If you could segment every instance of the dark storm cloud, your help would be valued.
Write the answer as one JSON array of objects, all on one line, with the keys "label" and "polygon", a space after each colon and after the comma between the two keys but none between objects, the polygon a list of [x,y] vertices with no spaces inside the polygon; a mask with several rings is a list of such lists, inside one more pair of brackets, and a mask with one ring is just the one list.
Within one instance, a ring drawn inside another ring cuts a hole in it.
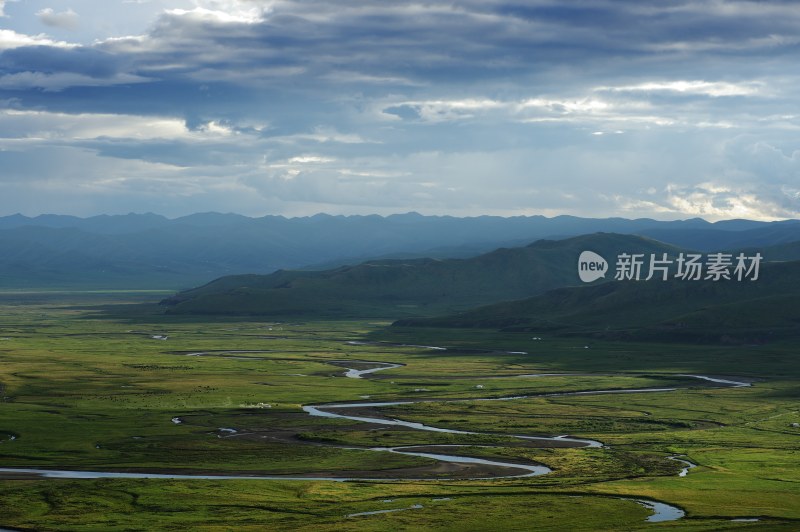
[{"label": "dark storm cloud", "polygon": [[[759,3],[758,11],[749,3],[729,4],[729,10],[715,9],[716,2],[675,3],[657,8],[644,9],[639,2],[598,2],[565,8],[562,3],[546,3],[526,7],[523,14],[512,6],[490,2],[432,3],[420,5],[350,2],[286,2],[277,4],[261,23],[238,23],[174,14],[164,16],[143,43],[130,47],[142,71],[152,74],[162,69],[173,74],[236,72],[232,78],[250,82],[261,78],[279,82],[284,79],[314,77],[339,70],[410,79],[417,82],[458,83],[504,78],[511,73],[535,78],[541,74],[537,68],[580,69],[583,65],[644,56],[664,60],[684,61],[687,55],[701,61],[710,55],[772,55],[778,50],[792,51],[797,45],[798,17],[790,5]],[[240,69],[247,65],[254,67],[250,75]],[[270,74],[269,67],[285,67]]]},{"label": "dark storm cloud", "polygon": [[[772,56],[797,50],[800,19],[794,6],[780,2],[661,2],[656,5],[638,2],[534,2],[522,4],[489,1],[421,4],[362,2],[279,2],[259,21],[238,21],[190,12],[165,13],[144,37],[108,41],[86,48],[30,47],[5,50],[0,61],[3,73],[78,73],[98,79],[122,72],[168,85],[162,98],[180,102],[186,95],[169,90],[169,84],[223,82],[252,89],[256,87],[297,91],[300,95],[324,93],[329,97],[355,84],[368,94],[404,90],[415,85],[441,87],[492,84],[517,94],[530,84],[551,88],[558,80],[574,83],[576,77],[588,75],[582,83],[618,77],[667,74],[677,68],[715,69],[710,58]],[[741,66],[738,72],[758,72],[767,66]]]},{"label": "dark storm cloud", "polygon": [[124,70],[126,61],[117,55],[107,53],[97,49],[84,47],[66,48],[47,46],[32,46],[8,49],[0,53],[0,75],[12,74],[22,72],[36,72],[48,74],[59,72],[64,72],[84,74],[91,77],[106,78]]}]

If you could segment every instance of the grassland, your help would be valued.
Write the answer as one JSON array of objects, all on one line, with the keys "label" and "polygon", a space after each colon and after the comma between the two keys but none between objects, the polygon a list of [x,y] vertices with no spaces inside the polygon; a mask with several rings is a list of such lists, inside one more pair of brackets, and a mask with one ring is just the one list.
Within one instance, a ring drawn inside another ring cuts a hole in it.
[{"label": "grassland", "polygon": [[[277,322],[264,319],[145,316],[115,319],[99,309],[103,303],[142,296],[53,294],[0,297],[0,467],[260,475],[302,475],[407,479],[394,481],[54,479],[21,478],[0,480],[0,527],[27,530],[642,530],[654,529],[711,530],[746,529],[795,530],[800,527],[800,427],[800,367],[794,342],[728,347],[591,341],[482,330],[395,329],[382,321]],[[423,458],[370,451],[371,446],[463,444],[458,453],[548,465],[554,472],[540,477],[487,480],[458,480],[471,472]],[[365,400],[427,399],[421,403],[374,410],[374,414],[485,434],[446,434],[307,416],[301,405]],[[601,449],[541,447],[512,438],[511,434],[572,435],[600,440],[608,445]],[[658,500],[684,508],[687,516],[675,522],[647,523],[648,509],[624,497]],[[362,379],[345,379],[343,366],[358,367],[364,360],[405,364]],[[700,373],[754,379],[753,387],[717,387],[680,375]],[[542,396],[560,392],[653,387],[677,388],[664,393]],[[679,478],[681,464],[667,457],[681,454],[699,466]],[[486,402],[476,398],[534,395],[523,400]],[[577,375],[523,377],[519,375],[567,372]],[[398,510],[390,513],[346,516],[381,510]],[[760,518],[759,522],[736,522],[733,518]],[[448,346],[447,352],[415,346]]]}]

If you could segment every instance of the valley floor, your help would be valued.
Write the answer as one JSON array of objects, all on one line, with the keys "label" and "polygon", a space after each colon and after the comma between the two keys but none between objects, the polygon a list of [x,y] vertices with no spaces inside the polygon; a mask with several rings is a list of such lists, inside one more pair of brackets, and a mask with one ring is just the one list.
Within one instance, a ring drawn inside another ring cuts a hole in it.
[{"label": "valley floor", "polygon": [[19,530],[485,530],[721,530],[755,528],[790,531],[800,528],[800,371],[796,345],[775,343],[756,347],[731,347],[599,342],[483,330],[395,329],[380,321],[280,321],[170,317],[104,312],[98,305],[109,302],[104,294],[76,299],[63,295],[0,299],[0,528]]}]

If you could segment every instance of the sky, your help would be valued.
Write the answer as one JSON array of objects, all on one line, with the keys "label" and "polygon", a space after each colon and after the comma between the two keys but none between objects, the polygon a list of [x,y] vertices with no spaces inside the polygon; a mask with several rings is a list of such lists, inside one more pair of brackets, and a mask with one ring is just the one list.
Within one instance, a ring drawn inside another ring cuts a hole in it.
[{"label": "sky", "polygon": [[441,215],[555,215],[768,220],[800,217],[800,4],[792,0],[666,0],[645,3],[638,0],[462,0],[414,2],[338,0],[0,0],[0,215],[56,213],[83,216],[149,211],[172,217],[208,210],[249,215],[387,214],[413,211]]}]

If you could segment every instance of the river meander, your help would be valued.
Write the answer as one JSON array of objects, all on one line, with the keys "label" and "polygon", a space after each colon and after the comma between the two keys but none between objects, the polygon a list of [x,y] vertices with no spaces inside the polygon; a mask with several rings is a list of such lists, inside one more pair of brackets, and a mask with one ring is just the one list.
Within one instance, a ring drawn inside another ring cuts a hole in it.
[{"label": "river meander", "polygon": [[[491,434],[480,432],[451,429],[398,419],[350,414],[346,410],[359,409],[377,409],[390,406],[437,402],[494,401],[510,401],[536,397],[547,397],[573,395],[670,392],[677,388],[641,388],[636,389],[601,390],[461,399],[430,399],[375,402],[334,403],[302,406],[303,410],[311,416],[346,419],[376,425],[395,425],[417,430],[457,434]],[[28,468],[0,468],[0,473],[7,478],[52,478],[87,479],[110,478],[149,479],[202,479],[221,480],[225,479],[329,481],[389,481],[434,480],[438,479],[381,478],[364,478],[304,475],[300,476],[262,475],[166,474],[161,473],[88,471]],[[458,464],[478,464],[497,468],[497,475],[474,477],[481,480],[528,477],[548,474],[551,470],[542,464],[523,464],[498,460],[492,460],[454,454],[459,445],[425,445],[411,446],[358,448],[367,451],[396,453]],[[346,370],[344,375],[349,378],[362,378],[380,371],[403,367],[404,364],[355,360],[359,368],[347,367],[347,361],[331,361],[331,363]],[[685,516],[680,508],[657,501],[626,497],[621,498],[634,501],[654,511],[648,522],[675,520]],[[554,436],[504,435],[520,439],[555,442],[575,447],[603,447],[602,442],[565,435]],[[701,375],[680,375],[723,386],[736,387],[751,386],[748,382]],[[684,477],[695,464],[677,457],[668,457],[687,465],[678,475]],[[515,377],[570,376],[569,372],[553,374],[524,374]],[[173,417],[172,423],[181,423],[180,417]],[[445,350],[432,346],[422,346],[429,349]],[[206,353],[192,353],[192,356],[202,356]]]}]

